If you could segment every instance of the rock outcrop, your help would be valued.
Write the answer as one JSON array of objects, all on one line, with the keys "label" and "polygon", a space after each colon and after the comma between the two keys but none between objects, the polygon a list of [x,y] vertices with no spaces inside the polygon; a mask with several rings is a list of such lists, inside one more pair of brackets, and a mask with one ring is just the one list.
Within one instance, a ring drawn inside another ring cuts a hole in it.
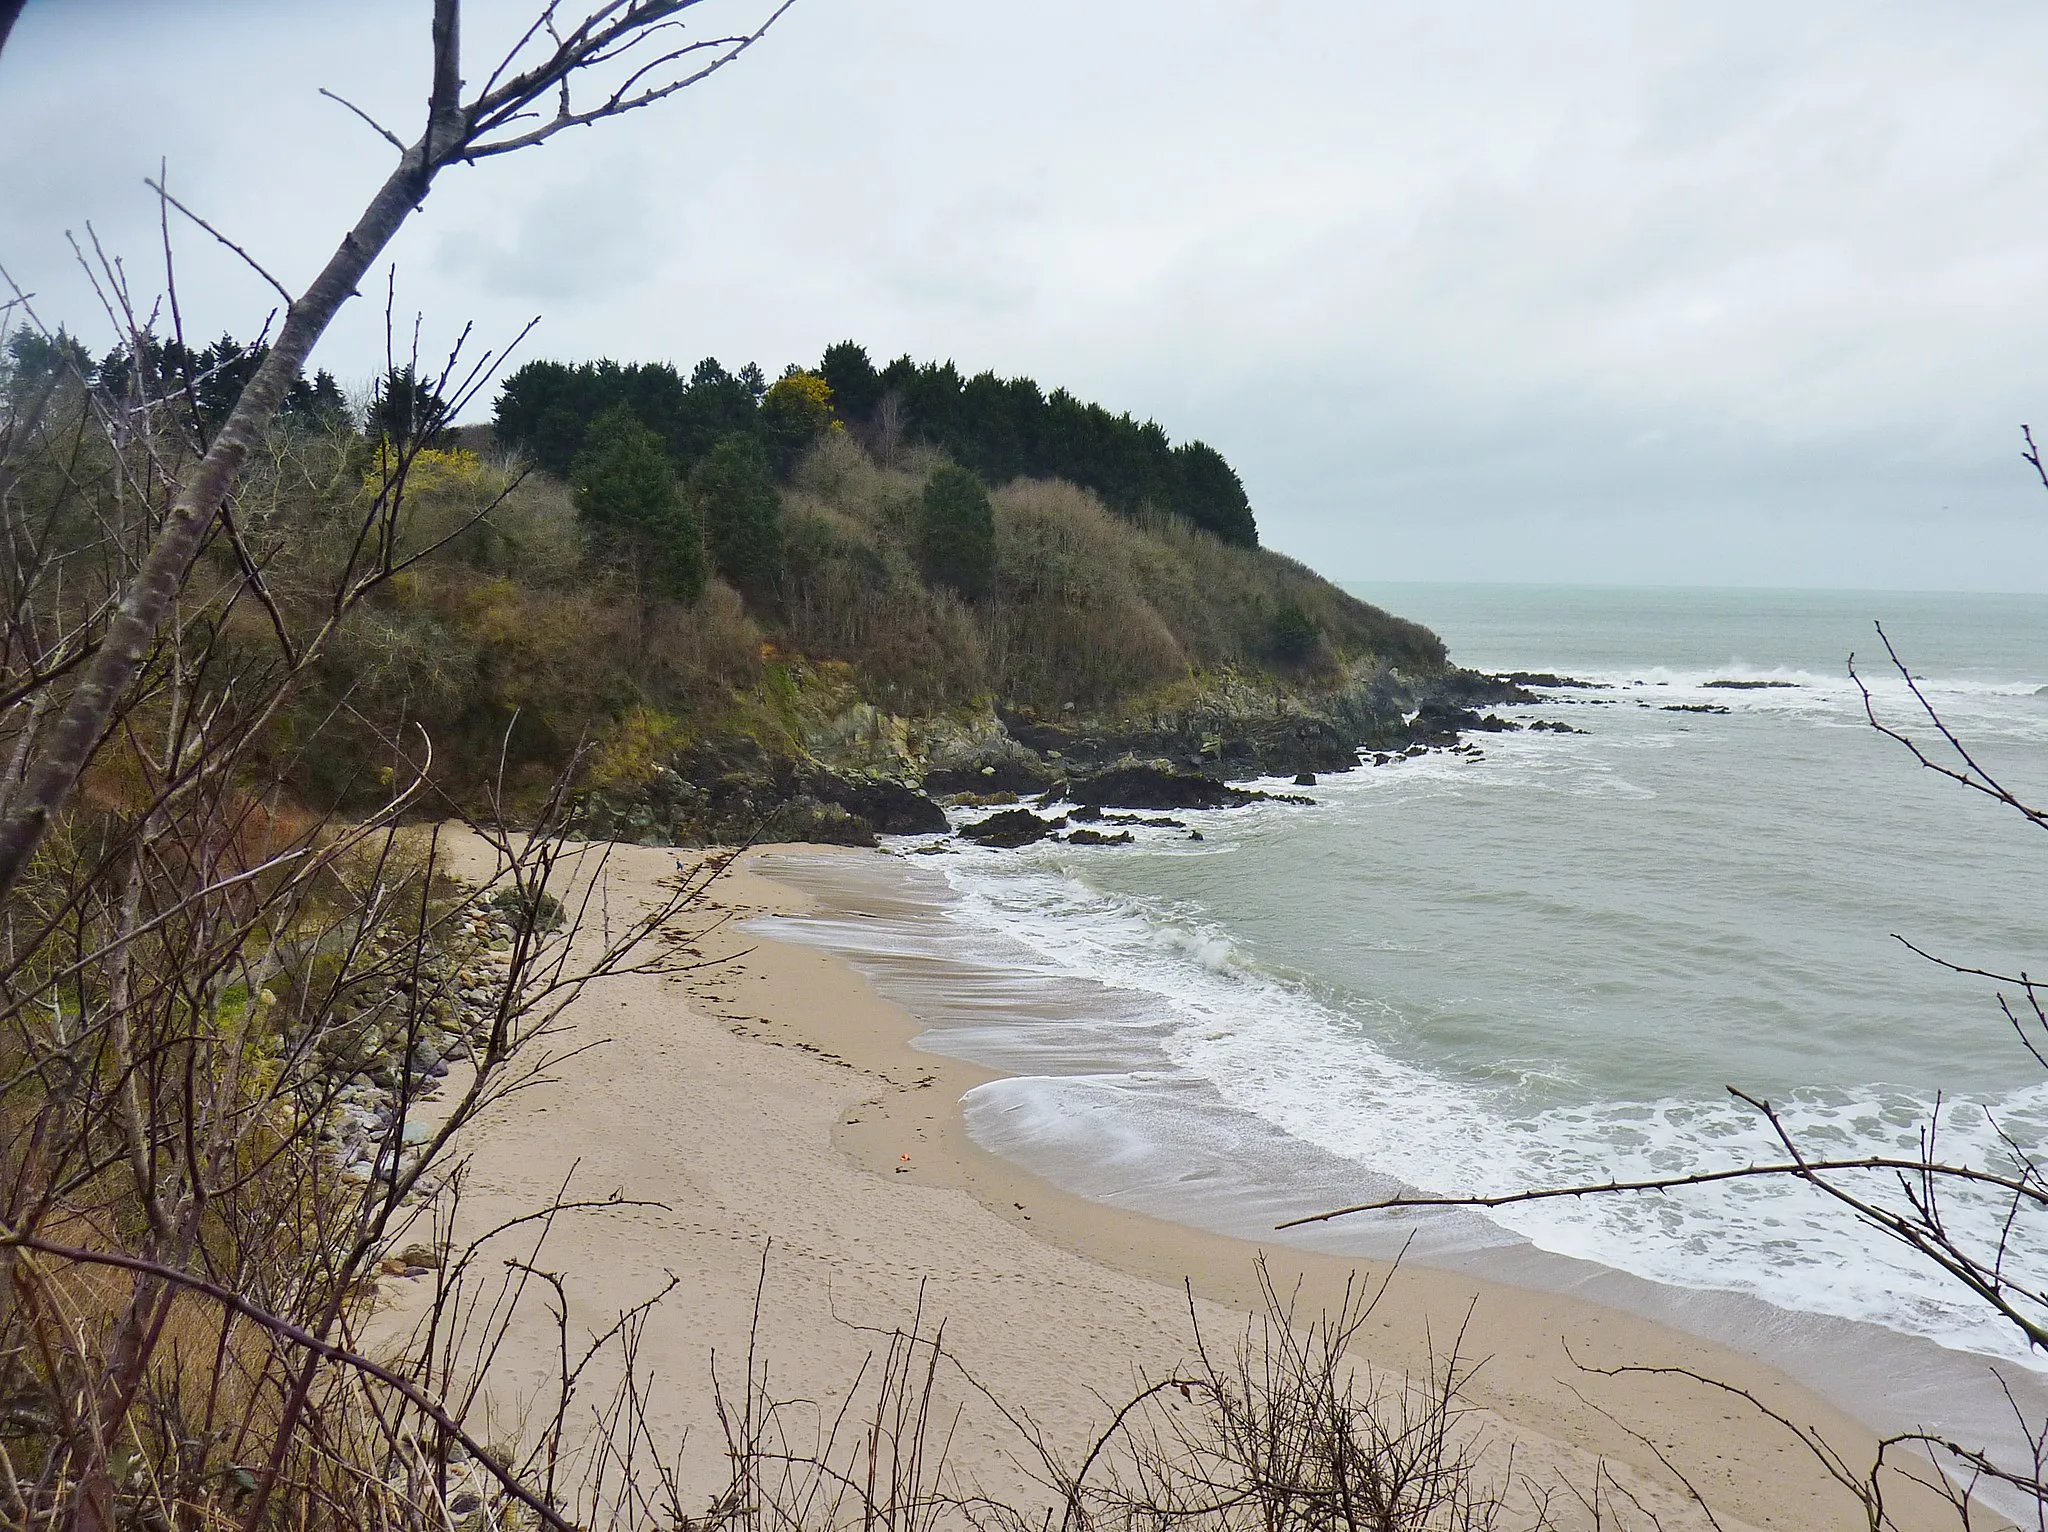
[{"label": "rock outcrop", "polygon": [[1352,770],[1364,752],[1377,762],[1422,750],[1459,748],[1462,735],[1523,727],[1479,708],[1542,701],[1523,684],[1580,685],[1545,673],[1493,676],[1453,669],[1414,678],[1382,666],[1363,665],[1317,684],[1260,673],[1228,673],[1180,683],[1116,716],[985,705],[912,718],[885,713],[860,697],[842,667],[824,666],[774,731],[775,748],[740,732],[700,740],[657,767],[644,782],[592,792],[584,804],[585,829],[594,836],[666,844],[733,844],[781,839],[873,846],[881,835],[944,833],[948,825],[940,803],[994,807],[1028,799],[1102,809],[1200,810],[1235,806],[1269,796],[1231,785],[1233,779],[1284,777],[1308,787],[1320,776]]}]

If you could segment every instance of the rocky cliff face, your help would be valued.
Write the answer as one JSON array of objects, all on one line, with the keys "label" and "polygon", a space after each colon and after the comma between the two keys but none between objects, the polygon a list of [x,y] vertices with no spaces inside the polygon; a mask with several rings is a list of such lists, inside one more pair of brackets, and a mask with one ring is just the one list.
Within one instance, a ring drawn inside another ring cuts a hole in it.
[{"label": "rocky cliff face", "polygon": [[1514,680],[1452,669],[1414,679],[1384,667],[1361,667],[1315,689],[1268,676],[1223,675],[1184,683],[1119,716],[1083,716],[1069,709],[1051,715],[990,705],[914,719],[885,713],[829,680],[788,710],[774,749],[748,733],[717,734],[679,752],[642,783],[591,794],[584,822],[593,836],[665,844],[731,844],[772,840],[872,845],[880,835],[945,831],[941,802],[1002,806],[1028,796],[1099,807],[1222,807],[1248,796],[1222,784],[1254,777],[1311,777],[1353,769],[1367,756],[1459,747],[1462,732],[1517,727],[1474,710],[1480,706],[1538,700]]}]

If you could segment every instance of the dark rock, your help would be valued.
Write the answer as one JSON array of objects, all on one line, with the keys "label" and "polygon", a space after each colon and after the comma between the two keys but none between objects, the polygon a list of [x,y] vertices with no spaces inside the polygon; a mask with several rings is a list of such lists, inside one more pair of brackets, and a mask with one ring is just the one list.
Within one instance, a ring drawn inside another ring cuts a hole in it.
[{"label": "dark rock", "polygon": [[763,840],[807,841],[833,844],[874,845],[876,833],[938,833],[947,827],[939,807],[914,788],[886,778],[839,774],[807,760],[772,753],[747,736],[714,736],[680,752],[645,784],[591,795],[582,806],[583,830],[594,837],[650,844],[735,844]]},{"label": "dark rock", "polygon": [[963,837],[984,845],[1005,848],[1016,848],[1042,840],[1062,825],[1064,821],[1043,818],[1027,809],[1018,808],[997,813],[986,819],[961,827],[958,833]]},{"label": "dark rock", "polygon": [[1070,811],[1069,817],[1074,820],[1086,822],[1098,821],[1104,818],[1103,811],[1097,806],[1090,804],[1083,804]]},{"label": "dark rock", "polygon": [[1466,730],[1496,733],[1517,731],[1522,726],[1493,714],[1482,715],[1473,710],[1433,698],[1421,704],[1407,731],[1414,744],[1426,747],[1447,747],[1457,743],[1461,732]]},{"label": "dark rock", "polygon": [[936,795],[1003,792],[1019,794],[1037,793],[1054,782],[1056,774],[1045,763],[1008,758],[976,767],[936,769],[927,774],[922,783],[925,793]]},{"label": "dark rock", "polygon": [[1294,785],[1306,787],[1312,787],[1317,785],[1317,778],[1315,773],[1305,771],[1297,774],[1294,778]]},{"label": "dark rock", "polygon": [[1148,809],[1213,809],[1238,806],[1261,799],[1262,794],[1236,788],[1213,777],[1146,766],[1126,766],[1105,771],[1069,786],[1071,798],[1085,806]]},{"label": "dark rock", "polygon": [[1120,813],[1104,813],[1098,810],[1075,810],[1072,817],[1081,818],[1085,812],[1090,818],[1099,818],[1112,823],[1160,828],[1186,828],[1184,822],[1170,817],[1159,816],[1151,817]]},{"label": "dark rock", "polygon": [[1780,680],[1718,679],[1703,683],[1704,688],[1712,689],[1759,690],[1764,689],[1797,689],[1798,683]]},{"label": "dark rock", "polygon": [[1158,766],[1124,765],[1069,784],[1068,796],[1083,807],[1141,809],[1219,809],[1263,801],[1311,804],[1313,800],[1298,795],[1269,793],[1236,787],[1208,775],[1178,772]]},{"label": "dark rock", "polygon": [[864,777],[842,777],[820,771],[812,790],[818,798],[836,804],[881,834],[943,833],[948,827],[945,814],[930,797],[914,788],[887,779]]},{"label": "dark rock", "polygon": [[1585,734],[1586,731],[1558,721],[1536,720],[1525,726],[1532,732],[1551,732],[1561,734]]},{"label": "dark rock", "polygon": [[1667,712],[1726,715],[1730,713],[1730,709],[1725,706],[1713,704],[1676,704],[1674,705],[1663,705],[1659,710]]},{"label": "dark rock", "polygon": [[1453,670],[1429,683],[1421,700],[1424,706],[1434,701],[1448,707],[1469,708],[1490,705],[1525,705],[1542,700],[1511,676],[1496,676],[1473,671]]},{"label": "dark rock", "polygon": [[1411,754],[1415,746],[1446,745],[1456,743],[1461,729],[1480,727],[1481,717],[1476,711],[1432,698],[1422,703],[1408,728],[1414,744],[1410,746]]},{"label": "dark rock", "polygon": [[1092,846],[1123,845],[1132,843],[1133,837],[1129,830],[1108,834],[1085,828],[1071,830],[1065,837],[1065,843],[1073,845],[1088,845]]},{"label": "dark rock", "polygon": [[1595,683],[1545,672],[1516,671],[1500,676],[1495,679],[1520,687],[1535,687],[1549,689],[1607,689],[1604,683]]},{"label": "dark rock", "polygon": [[755,835],[756,841],[846,845],[872,847],[877,843],[874,829],[867,821],[852,814],[836,803],[825,803],[804,794],[784,803],[769,814]]}]

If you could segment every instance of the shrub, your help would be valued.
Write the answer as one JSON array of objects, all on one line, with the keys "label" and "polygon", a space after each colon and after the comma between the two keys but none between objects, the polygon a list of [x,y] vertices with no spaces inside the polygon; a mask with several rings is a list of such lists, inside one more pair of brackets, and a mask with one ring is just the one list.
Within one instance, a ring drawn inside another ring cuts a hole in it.
[{"label": "shrub", "polygon": [[1272,621],[1270,642],[1273,652],[1278,659],[1287,664],[1299,664],[1310,658],[1320,646],[1322,634],[1319,627],[1297,601],[1289,600],[1281,604]]},{"label": "shrub", "polygon": [[964,469],[947,465],[934,472],[924,488],[919,529],[919,556],[927,578],[954,590],[971,601],[988,594],[995,570],[995,519],[989,496],[979,479]]}]

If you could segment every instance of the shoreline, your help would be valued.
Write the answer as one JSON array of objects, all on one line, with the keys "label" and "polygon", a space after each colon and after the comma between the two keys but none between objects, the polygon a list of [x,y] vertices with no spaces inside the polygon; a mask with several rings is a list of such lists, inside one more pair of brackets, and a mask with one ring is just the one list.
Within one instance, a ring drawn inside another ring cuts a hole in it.
[{"label": "shoreline", "polygon": [[[1005,945],[956,947],[942,879],[917,876],[904,859],[794,846],[760,852],[751,865],[830,908],[778,933],[772,918],[753,928],[834,952],[915,1017],[919,1057],[965,1060],[962,1140],[977,1154],[1092,1205],[1227,1239],[1382,1264],[1398,1254],[1412,1264],[1501,1286],[1577,1298],[1749,1355],[1788,1373],[1866,1427],[1883,1435],[1933,1424],[1946,1434],[2022,1452],[2005,1390],[2036,1418],[2048,1412],[2048,1380],[2021,1366],[1862,1320],[1782,1306],[1743,1291],[1660,1282],[1587,1257],[1557,1254],[1466,1209],[1393,1220],[1336,1220],[1280,1231],[1278,1224],[1410,1187],[1310,1145],[1222,1100],[1208,1083],[1182,1077],[1160,1054],[1144,1012],[1098,980],[1013,979]],[[1043,971],[1043,962],[1020,947],[1015,958]]]},{"label": "shoreline", "polygon": [[[1862,1512],[1801,1444],[1745,1403],[1676,1376],[1604,1376],[1575,1366],[1686,1369],[1749,1390],[1784,1415],[1820,1429],[1852,1464],[1874,1452],[1874,1436],[1780,1372],[1739,1353],[1618,1309],[1445,1271],[1237,1240],[1069,1194],[973,1143],[960,1098],[999,1073],[912,1045],[924,1027],[847,963],[814,947],[763,939],[743,922],[807,910],[811,901],[759,865],[783,848],[758,848],[718,881],[688,948],[720,962],[681,981],[636,974],[602,981],[570,1007],[559,1046],[590,1047],[553,1068],[554,1087],[508,1099],[471,1130],[462,1224],[478,1229],[543,1200],[569,1177],[585,1196],[617,1189],[669,1205],[577,1221],[551,1252],[575,1282],[574,1315],[595,1328],[674,1272],[685,1286],[650,1318],[641,1348],[667,1385],[655,1421],[687,1435],[685,1480],[709,1491],[722,1481],[705,1366],[742,1349],[765,1253],[763,1361],[813,1399],[836,1397],[830,1379],[852,1379],[877,1327],[944,1315],[948,1347],[993,1394],[1029,1411],[1051,1441],[1074,1450],[1139,1376],[1164,1377],[1191,1348],[1190,1313],[1210,1338],[1234,1337],[1261,1306],[1257,1257],[1263,1247],[1274,1287],[1308,1314],[1334,1306],[1349,1281],[1385,1287],[1354,1352],[1371,1369],[1422,1376],[1456,1336],[1461,1356],[1485,1360],[1463,1392],[1493,1440],[1513,1443],[1515,1471],[1592,1486],[1603,1472],[1671,1526],[1707,1525],[1679,1477],[1682,1473],[1727,1527],[1860,1527]],[[967,1413],[955,1439],[955,1460],[982,1484],[1017,1495],[1032,1489],[999,1425]],[[493,1394],[543,1386],[554,1326],[521,1321],[495,1366]],[[676,868],[672,852],[617,846],[610,873],[621,896],[640,897]],[[390,1324],[418,1309],[418,1289],[395,1292]],[[1931,1493],[1910,1520],[1943,1525]]]}]

